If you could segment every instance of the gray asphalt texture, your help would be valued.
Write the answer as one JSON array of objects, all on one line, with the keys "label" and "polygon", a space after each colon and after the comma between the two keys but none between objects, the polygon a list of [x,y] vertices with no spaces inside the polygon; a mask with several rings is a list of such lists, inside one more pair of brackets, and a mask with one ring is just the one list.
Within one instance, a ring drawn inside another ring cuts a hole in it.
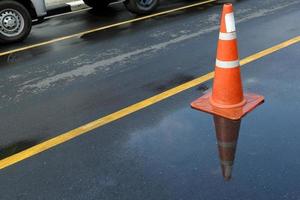
[{"label": "gray asphalt texture", "polygon": [[[265,95],[266,102],[242,120],[231,181],[224,181],[221,171],[216,138],[212,116],[190,109],[189,103],[199,97],[211,87],[211,81],[177,95],[26,160],[0,171],[1,183],[1,199],[178,199],[299,199],[300,161],[298,154],[300,138],[297,117],[300,112],[299,99],[299,66],[300,45],[296,44],[247,65],[242,69],[245,90]],[[91,121],[202,75],[213,70],[221,5],[208,5],[104,31],[99,32],[6,56],[0,57],[0,109],[1,157],[3,158]],[[279,0],[243,0],[235,4],[240,54],[242,58],[299,35],[300,2],[296,0],[287,1]],[[61,36],[63,29],[69,34],[102,25],[105,17],[87,11],[51,19],[42,24],[34,26],[32,35],[25,43],[1,47],[1,52],[23,45]],[[111,9],[116,11],[110,22],[126,19],[133,16],[117,5]],[[41,36],[44,31],[49,32],[49,36]],[[173,6],[167,3],[161,9]]]}]

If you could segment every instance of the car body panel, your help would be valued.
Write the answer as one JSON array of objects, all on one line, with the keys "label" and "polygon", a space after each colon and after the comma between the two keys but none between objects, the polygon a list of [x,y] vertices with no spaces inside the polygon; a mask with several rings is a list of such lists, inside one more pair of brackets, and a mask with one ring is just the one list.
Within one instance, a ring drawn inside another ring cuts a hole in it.
[{"label": "car body panel", "polygon": [[45,5],[45,1],[43,0],[31,0],[31,2],[33,6],[36,13],[37,17],[41,17],[46,15],[47,13],[46,7]]}]

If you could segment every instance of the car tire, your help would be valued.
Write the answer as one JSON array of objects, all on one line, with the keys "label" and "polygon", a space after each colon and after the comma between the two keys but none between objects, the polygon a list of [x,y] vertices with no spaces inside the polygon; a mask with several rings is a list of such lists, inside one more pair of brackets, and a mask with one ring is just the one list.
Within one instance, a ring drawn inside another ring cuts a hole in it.
[{"label": "car tire", "polygon": [[125,7],[131,12],[140,15],[144,15],[152,13],[158,6],[159,4],[159,0],[126,0],[124,3]]},{"label": "car tire", "polygon": [[15,1],[11,1],[5,0],[7,1],[0,1],[0,43],[10,43],[24,40],[29,34],[31,30],[32,25],[32,21],[31,16],[26,8],[21,4]]},{"label": "car tire", "polygon": [[83,0],[85,4],[94,9],[100,10],[104,9],[109,5],[110,1],[106,0]]}]

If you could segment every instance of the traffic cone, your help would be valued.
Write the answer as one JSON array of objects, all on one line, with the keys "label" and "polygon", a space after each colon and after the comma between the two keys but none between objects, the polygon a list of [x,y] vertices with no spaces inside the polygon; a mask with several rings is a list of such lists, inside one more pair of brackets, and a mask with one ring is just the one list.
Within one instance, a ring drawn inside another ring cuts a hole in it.
[{"label": "traffic cone", "polygon": [[219,37],[215,70],[215,75],[212,92],[203,96],[191,103],[192,108],[231,119],[235,120],[241,118],[264,101],[264,97],[262,96],[250,93],[243,94],[242,80],[241,79],[237,42],[235,23],[232,4],[224,4],[221,22]]},{"label": "traffic cone", "polygon": [[238,139],[241,120],[231,120],[223,117],[215,116],[214,115],[214,120],[216,135],[218,147],[220,162],[223,176],[226,181],[230,180],[232,175],[232,170],[234,162]]}]

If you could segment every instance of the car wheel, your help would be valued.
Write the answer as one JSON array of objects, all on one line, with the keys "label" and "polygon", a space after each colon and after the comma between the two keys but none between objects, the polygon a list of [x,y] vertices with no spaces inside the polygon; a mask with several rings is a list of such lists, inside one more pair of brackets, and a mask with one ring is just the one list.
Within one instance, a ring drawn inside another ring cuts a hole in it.
[{"label": "car wheel", "polygon": [[128,10],[136,14],[143,15],[148,14],[152,12],[156,9],[159,4],[159,0],[126,0],[124,3],[124,4]]},{"label": "car wheel", "polygon": [[103,9],[107,7],[110,2],[111,1],[105,0],[83,0],[85,4],[93,8],[94,9]]},{"label": "car wheel", "polygon": [[0,43],[9,43],[23,40],[27,37],[30,32],[32,24],[32,20],[30,15],[27,9],[21,4],[17,2],[13,1],[0,1]]}]

